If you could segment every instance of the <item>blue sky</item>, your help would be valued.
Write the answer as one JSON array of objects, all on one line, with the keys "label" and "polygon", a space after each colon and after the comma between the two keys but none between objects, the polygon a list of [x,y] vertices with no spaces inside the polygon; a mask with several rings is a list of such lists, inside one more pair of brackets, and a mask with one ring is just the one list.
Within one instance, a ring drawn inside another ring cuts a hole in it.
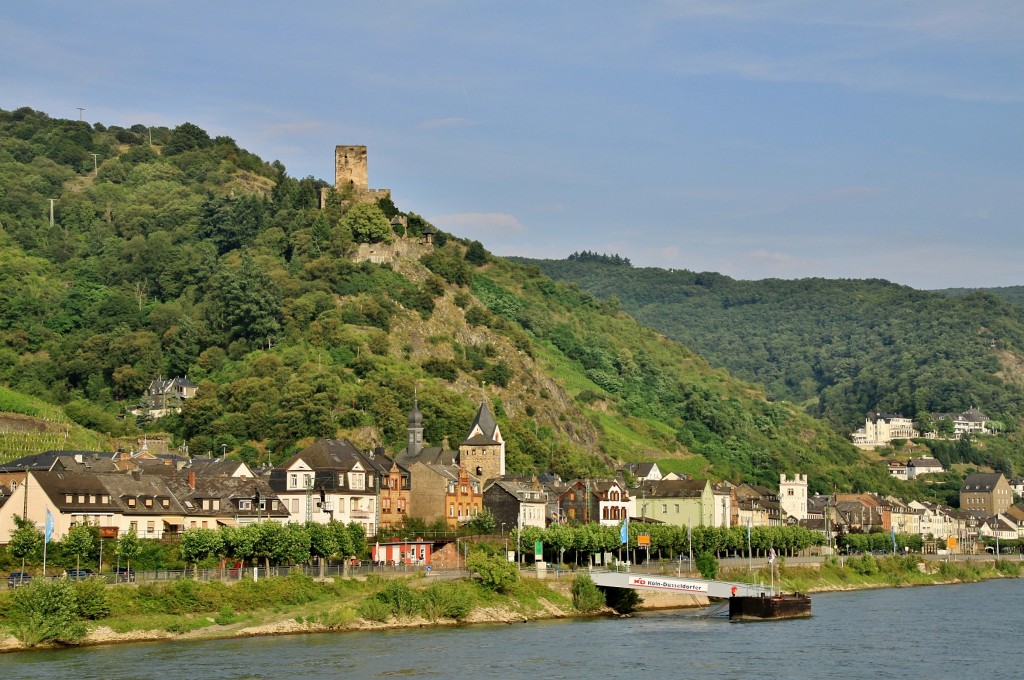
[{"label": "blue sky", "polygon": [[420,213],[448,232],[479,240],[495,254],[559,258],[579,249],[621,254],[637,265],[721,272],[736,278],[882,278],[920,288],[1024,285],[1024,2],[930,0],[837,2],[694,0],[635,2],[469,1],[283,2],[95,0],[81,3],[39,1],[7,5],[0,16],[0,109],[28,106],[61,117],[113,124],[176,125],[186,121],[234,139],[266,160],[281,159],[291,175],[332,179],[335,144],[367,144],[371,187],[389,187],[399,208]]}]

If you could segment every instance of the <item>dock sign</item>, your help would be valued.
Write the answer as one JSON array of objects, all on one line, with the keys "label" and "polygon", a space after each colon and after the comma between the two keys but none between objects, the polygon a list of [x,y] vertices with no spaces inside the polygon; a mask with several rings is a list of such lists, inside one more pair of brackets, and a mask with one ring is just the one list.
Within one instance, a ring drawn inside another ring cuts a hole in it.
[{"label": "dock sign", "polygon": [[708,590],[708,586],[707,582],[659,577],[641,576],[630,576],[627,583],[631,586],[648,589],[664,590],[669,591],[699,593],[707,594]]}]

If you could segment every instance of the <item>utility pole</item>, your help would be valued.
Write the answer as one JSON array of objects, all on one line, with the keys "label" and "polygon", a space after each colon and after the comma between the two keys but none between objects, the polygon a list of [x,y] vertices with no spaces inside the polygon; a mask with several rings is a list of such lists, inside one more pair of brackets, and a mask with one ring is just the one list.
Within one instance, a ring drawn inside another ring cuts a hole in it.
[{"label": "utility pole", "polygon": [[79,121],[83,120],[83,117],[84,107],[76,107],[79,111]]},{"label": "utility pole", "polygon": [[51,229],[54,225],[54,204],[57,199],[50,198],[52,199],[48,199],[50,202],[49,227],[50,225]]},{"label": "utility pole", "polygon": [[94,177],[98,176],[98,153],[92,153],[91,155],[93,156],[94,160]]}]

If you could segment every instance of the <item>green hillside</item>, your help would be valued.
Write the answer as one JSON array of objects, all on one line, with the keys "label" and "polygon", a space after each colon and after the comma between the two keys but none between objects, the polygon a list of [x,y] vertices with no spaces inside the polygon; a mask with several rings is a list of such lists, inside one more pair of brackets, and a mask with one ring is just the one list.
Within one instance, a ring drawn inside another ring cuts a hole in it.
[{"label": "green hillside", "polygon": [[989,293],[1005,300],[1019,306],[1024,306],[1024,286],[1010,286],[1006,287],[978,288],[961,288],[939,289],[932,292],[949,297],[963,297],[978,292],[982,292]]},{"label": "green hillside", "polygon": [[[400,212],[389,200],[366,204],[316,178],[293,179],[279,162],[267,163],[226,137],[212,138],[192,123],[164,129],[125,128],[50,118],[28,108],[0,115],[0,384],[58,407],[79,425],[116,437],[165,430],[194,454],[225,450],[249,461],[275,462],[314,437],[348,437],[361,446],[403,447],[407,413],[417,392],[429,443],[458,445],[481,398],[489,400],[507,438],[512,472],[551,470],[566,476],[604,474],[618,461],[654,459],[668,469],[774,484],[779,472],[812,472],[812,490],[890,488],[893,482],[829,427],[786,402],[766,400],[760,387],[740,381],[572,283],[555,283],[539,269],[491,257],[482,245],[436,231],[414,212]],[[153,378],[187,375],[200,389],[179,413],[150,424],[129,414]],[[396,214],[407,218],[408,228],[389,223]],[[327,189],[326,208],[319,208],[320,191]]]},{"label": "green hillside", "polygon": [[961,411],[976,405],[1011,431],[1018,429],[1024,410],[1024,309],[983,291],[956,298],[913,289],[880,280],[829,280],[823,279],[740,281],[719,274],[634,267],[621,259],[585,253],[565,260],[526,261],[556,279],[570,281],[602,299],[615,300],[639,321],[672,337],[738,377],[764,385],[769,397],[803,404],[809,413],[825,418],[841,431],[851,431],[862,423],[866,412],[876,408],[916,416],[923,413]]}]

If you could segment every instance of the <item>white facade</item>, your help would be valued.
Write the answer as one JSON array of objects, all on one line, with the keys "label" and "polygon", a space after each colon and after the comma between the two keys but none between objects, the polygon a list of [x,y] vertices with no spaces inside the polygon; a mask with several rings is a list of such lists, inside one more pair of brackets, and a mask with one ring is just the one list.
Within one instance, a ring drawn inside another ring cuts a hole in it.
[{"label": "white facade", "polygon": [[807,499],[808,491],[807,476],[799,474],[789,480],[785,474],[780,474],[780,480],[779,501],[784,521],[787,516],[791,516],[799,520],[807,520]]}]

